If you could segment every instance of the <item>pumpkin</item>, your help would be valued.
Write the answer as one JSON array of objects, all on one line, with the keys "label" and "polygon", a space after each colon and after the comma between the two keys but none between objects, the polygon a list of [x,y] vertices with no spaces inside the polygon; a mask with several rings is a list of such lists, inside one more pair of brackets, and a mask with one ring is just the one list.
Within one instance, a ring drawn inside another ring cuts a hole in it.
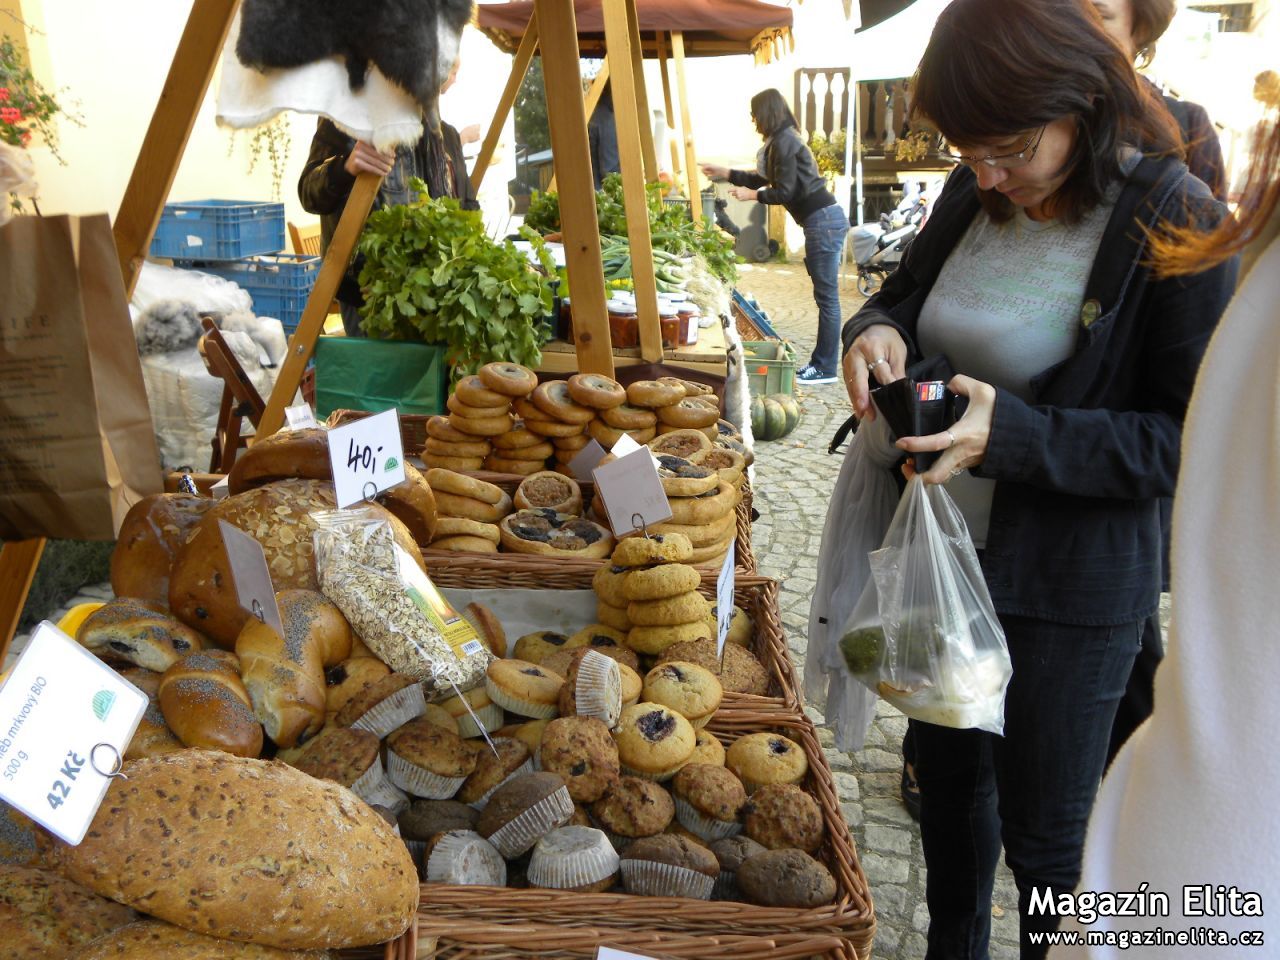
[{"label": "pumpkin", "polygon": [[793,431],[800,418],[800,409],[792,396],[776,394],[765,397],[756,397],[753,401],[751,409],[752,431],[755,438],[762,441],[779,440]]}]

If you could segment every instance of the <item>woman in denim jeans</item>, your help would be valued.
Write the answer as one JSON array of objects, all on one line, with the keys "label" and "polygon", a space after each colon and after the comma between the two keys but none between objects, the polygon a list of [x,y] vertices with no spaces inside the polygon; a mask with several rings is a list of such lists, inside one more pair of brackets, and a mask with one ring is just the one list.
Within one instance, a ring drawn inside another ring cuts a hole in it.
[{"label": "woman in denim jeans", "polygon": [[838,265],[850,222],[828,187],[786,101],[776,89],[766,89],[751,98],[751,112],[756,128],[765,141],[758,155],[757,171],[744,171],[711,164],[702,165],[703,173],[714,181],[727,181],[734,185],[728,192],[737,199],[783,205],[805,232],[805,264],[812,281],[819,317],[817,342],[809,363],[796,374],[801,381],[812,384],[836,382],[840,363],[840,327],[842,320],[838,283]]}]

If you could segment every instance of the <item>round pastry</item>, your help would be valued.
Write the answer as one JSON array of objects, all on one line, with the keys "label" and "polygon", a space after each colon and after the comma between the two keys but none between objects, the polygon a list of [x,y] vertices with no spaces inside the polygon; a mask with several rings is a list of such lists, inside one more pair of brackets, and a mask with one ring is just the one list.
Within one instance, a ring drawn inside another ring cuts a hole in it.
[{"label": "round pastry", "polygon": [[478,375],[469,375],[461,379],[456,385],[455,394],[462,403],[474,408],[509,408],[511,396],[488,389]]},{"label": "round pastry", "polygon": [[548,556],[566,556],[582,559],[596,559],[608,557],[613,549],[613,537],[606,528],[587,519],[559,513],[551,509],[520,510],[503,519],[500,524],[502,545],[507,551]]},{"label": "round pastry", "polygon": [[583,433],[584,428],[583,424],[574,424],[551,420],[543,420],[526,417],[523,421],[526,430],[544,437],[553,439],[574,437]]},{"label": "round pastry", "polygon": [[560,380],[552,380],[540,383],[530,396],[531,403],[547,418],[564,423],[580,425],[584,425],[594,419],[595,411],[574,401],[566,381]]},{"label": "round pastry", "polygon": [[387,775],[393,783],[412,796],[430,799],[449,799],[476,768],[476,755],[460,737],[424,717],[411,721],[392,733],[387,740]]},{"label": "round pastry", "polygon": [[461,535],[440,537],[430,543],[430,549],[466,553],[476,553],[489,554],[498,552],[498,547],[492,540],[484,537]]},{"label": "round pastry", "polygon": [[627,396],[626,390],[616,381],[606,376],[595,374],[579,373],[570,377],[566,383],[570,398],[575,402],[586,407],[602,411],[612,409],[626,402]]},{"label": "round pastry", "polygon": [[592,804],[591,812],[596,821],[609,833],[618,847],[635,838],[661,834],[671,822],[675,813],[673,800],[669,792],[654,781],[632,776],[621,776],[608,795]]},{"label": "round pastry", "polygon": [[459,456],[435,454],[425,450],[421,458],[429,469],[440,469],[452,472],[469,471],[478,471],[483,469],[484,463],[484,456]]},{"label": "round pastry", "polygon": [[354,695],[367,686],[390,673],[390,668],[375,657],[366,656],[351,658],[325,670],[326,694],[326,717],[333,718]]},{"label": "round pastry", "polygon": [[[491,437],[505,433],[512,429],[514,421],[511,415],[507,413],[491,416],[480,416],[470,417],[454,412],[449,415],[449,423],[460,432],[476,437]],[[483,410],[483,408],[473,408],[477,410]]]},{"label": "round pastry", "polygon": [[510,461],[541,462],[553,456],[555,452],[555,448],[549,440],[543,439],[540,443],[523,447],[507,449],[495,449],[491,454],[491,458]]},{"label": "round pastry", "polygon": [[616,725],[623,706],[622,697],[621,665],[611,658],[588,648],[581,655],[572,659],[557,701],[559,712],[564,717],[578,716],[596,718],[609,729]]},{"label": "round pastry", "polygon": [[613,428],[603,421],[598,419],[590,421],[586,426],[586,432],[589,437],[594,440],[607,450],[611,450],[620,440],[626,431]]},{"label": "round pastry", "polygon": [[306,744],[290,764],[310,776],[340,783],[350,788],[374,765],[378,763],[380,743],[377,736],[367,731],[348,728],[329,728]]},{"label": "round pastry", "polygon": [[554,830],[539,839],[534,847],[528,869],[528,884],[534,888],[567,890],[582,893],[603,892],[614,885],[619,867],[618,855],[604,833],[591,827],[568,825]]},{"label": "round pastry", "polygon": [[720,436],[713,443],[714,448],[730,450],[737,453],[743,457],[746,466],[751,466],[754,461],[753,451],[740,440],[730,437]]},{"label": "round pastry", "polygon": [[452,415],[469,419],[486,419],[508,415],[510,411],[509,399],[505,398],[498,406],[473,406],[465,402],[460,395],[456,394],[447,397],[446,404]]},{"label": "round pastry", "polygon": [[680,524],[705,525],[721,518],[735,509],[739,494],[730,484],[720,482],[715,491],[692,497],[682,497],[668,498],[672,514],[671,522]]},{"label": "round pastry", "polygon": [[642,380],[631,383],[626,389],[627,401],[634,406],[653,409],[677,403],[686,396],[686,389],[680,381],[669,382],[665,380]]},{"label": "round pastry", "polygon": [[659,408],[656,412],[660,423],[682,429],[699,429],[713,426],[719,417],[718,409],[714,409],[694,398],[687,397],[674,404]]},{"label": "round pastry", "polygon": [[536,664],[542,664],[545,658],[560,650],[572,650],[585,645],[585,641],[571,641],[569,636],[555,631],[539,631],[518,638],[513,649],[513,658]]},{"label": "round pastry", "polygon": [[507,879],[507,866],[501,855],[492,844],[473,831],[455,830],[447,833],[438,839],[431,848],[424,870],[426,882],[460,885],[505,886]]},{"label": "round pastry", "polygon": [[[701,576],[694,568],[682,564],[664,564],[658,566],[627,571],[614,581],[620,588],[622,599],[627,603],[634,601],[654,601],[682,595],[695,590],[701,583]],[[597,594],[603,596],[597,587]]]},{"label": "round pastry", "polygon": [[746,735],[738,739],[727,751],[726,766],[742,780],[749,793],[753,793],[757,788],[772,784],[799,784],[804,778],[808,770],[808,761],[802,748],[794,741],[780,734],[763,732]]},{"label": "round pastry", "polygon": [[736,511],[730,510],[717,520],[701,525],[692,525],[669,522],[658,523],[650,528],[651,532],[665,534],[678,533],[686,537],[694,548],[694,553],[691,562],[697,562],[699,551],[713,545],[727,547],[727,542],[735,538],[737,530],[737,518]]},{"label": "round pastry", "polygon": [[75,638],[79,644],[110,664],[124,662],[156,672],[163,672],[190,653],[203,650],[206,646],[205,638],[197,631],[180,622],[164,610],[162,604],[142,601],[125,597],[114,599],[93,611],[79,626]]},{"label": "round pastry", "polygon": [[654,600],[631,601],[628,606],[628,617],[635,626],[669,626],[690,623],[705,620],[711,615],[711,603],[694,590],[674,597]]},{"label": "round pastry", "polygon": [[[661,626],[633,626],[628,633],[628,644],[634,651],[655,656],[663,655],[671,648],[678,645],[711,637],[715,628],[706,620],[687,623]],[[663,660],[670,659],[664,655]]]},{"label": "round pastry", "polygon": [[593,576],[592,585],[597,597],[612,606],[624,608],[630,599],[624,590],[624,586],[633,571],[626,568],[606,565],[598,569]]},{"label": "round pastry", "polygon": [[525,397],[537,386],[537,378],[535,373],[527,367],[508,362],[493,362],[483,365],[478,372],[478,376],[485,388],[508,397]]},{"label": "round pastry", "polygon": [[503,784],[510,780],[533,772],[532,755],[527,745],[519,739],[493,737],[492,741],[493,749],[485,742],[474,743],[469,748],[475,763],[474,769],[457,790],[456,799],[482,810],[494,792]]},{"label": "round pastry", "polygon": [[[576,454],[586,447],[591,438],[583,432],[573,435],[552,437],[551,442],[558,454]],[[570,455],[569,460],[574,459]]]},{"label": "round pastry", "polygon": [[657,423],[657,417],[651,410],[625,403],[610,409],[603,410],[600,414],[600,418],[607,426],[620,430],[639,430],[655,428]]},{"label": "round pastry", "polygon": [[692,553],[692,547],[687,538],[677,535],[654,535],[652,536],[634,536],[619,541],[612,554],[613,566],[626,568],[646,566],[657,563],[684,563]]},{"label": "round pastry", "polygon": [[737,483],[742,476],[746,466],[745,456],[733,450],[715,446],[710,450],[693,456],[693,462],[717,471],[722,481],[732,484]]},{"label": "round pastry", "polygon": [[[192,529],[216,502],[210,498],[183,494],[154,494],[142,498],[129,509],[120,528],[116,545],[111,555],[110,579],[114,595],[159,604],[163,609],[168,603],[170,574],[176,555]],[[68,635],[75,636],[76,626],[69,625],[63,628]]]},{"label": "round pastry", "polygon": [[545,466],[545,457],[534,460],[510,459],[498,457],[491,455],[484,460],[484,469],[494,473],[511,474],[526,477],[544,470]]},{"label": "round pastry", "polygon": [[484,687],[477,687],[460,696],[455,696],[440,702],[440,706],[450,714],[457,722],[459,735],[465,739],[481,737],[483,732],[496,730],[503,725],[504,717],[502,707],[492,701]]},{"label": "round pastry", "polygon": [[722,567],[727,557],[729,546],[736,536],[736,531],[726,534],[725,539],[718,543],[714,543],[704,547],[694,547],[690,563],[699,566],[703,566],[718,570]]},{"label": "round pastry", "polygon": [[545,508],[560,514],[575,516],[581,516],[583,508],[583,500],[580,486],[574,481],[552,471],[541,471],[533,474],[520,483],[513,498],[514,506],[520,510]]},{"label": "round pastry", "polygon": [[620,777],[619,752],[604,722],[590,716],[561,717],[550,722],[543,735],[540,751],[541,768],[558,774],[565,779],[571,798],[580,803],[592,803],[608,793]]},{"label": "round pastry", "polygon": [[720,869],[715,857],[704,847],[683,837],[666,834],[640,838],[630,844],[622,854],[621,869],[626,890],[634,894],[652,896],[677,896],[708,900]]},{"label": "round pastry", "polygon": [[725,767],[726,755],[725,749],[716,736],[704,728],[695,728],[696,737],[695,748],[689,763],[708,764]]},{"label": "round pastry", "polygon": [[473,830],[480,812],[468,805],[455,800],[428,800],[416,799],[398,818],[401,835],[405,840],[424,841],[436,834],[456,830]]},{"label": "round pastry", "polygon": [[509,432],[493,438],[491,442],[494,449],[506,451],[521,450],[539,446],[547,442],[545,438],[522,428],[516,428]]},{"label": "round pastry", "polygon": [[[679,379],[679,382],[685,387],[687,397],[712,397],[714,394],[714,390],[710,385],[684,379]],[[678,379],[676,378],[662,378],[665,379]]]},{"label": "round pastry", "polygon": [[565,678],[537,665],[523,660],[496,660],[489,664],[486,673],[485,688],[493,702],[513,713],[534,718],[554,718],[557,714],[558,693]]},{"label": "round pastry", "polygon": [[659,476],[664,490],[668,497],[693,497],[709,492],[718,486],[720,479],[716,471],[708,467],[697,465],[683,458],[666,453],[657,454]]},{"label": "round pastry", "polygon": [[428,437],[435,440],[448,443],[482,443],[473,436],[457,430],[450,422],[448,416],[436,415],[429,418],[426,425]]},{"label": "round pastry", "polygon": [[616,607],[600,599],[597,603],[597,618],[600,623],[614,630],[625,633],[629,632],[632,626],[627,614],[626,607]]},{"label": "round pastry", "polygon": [[746,834],[770,850],[793,848],[813,853],[821,846],[825,833],[821,810],[817,802],[798,786],[788,783],[773,783],[757,788],[742,811]]},{"label": "round pastry", "polygon": [[427,472],[426,481],[436,494],[442,493],[479,501],[492,505],[501,505],[508,499],[506,493],[498,486],[481,480],[445,470],[432,469]]},{"label": "round pastry", "polygon": [[424,456],[473,459],[487,457],[493,448],[488,441],[478,440],[461,441],[457,442],[441,440],[428,436],[423,452]]},{"label": "round pastry", "polygon": [[507,640],[505,631],[500,621],[488,606],[477,603],[470,603],[462,612],[463,618],[472,625],[478,636],[492,654],[500,659],[507,656]]},{"label": "round pastry", "polygon": [[623,709],[614,737],[618,745],[619,757],[626,773],[658,781],[670,779],[686,764],[693,751],[696,738],[692,727],[685,718],[669,708],[662,705],[642,701]]},{"label": "round pastry", "polygon": [[511,512],[512,506],[510,498],[504,492],[503,500],[495,504],[476,499],[443,492],[436,492],[437,506],[441,516],[459,517],[487,523],[497,523]]},{"label": "round pastry", "polygon": [[[660,436],[680,431],[686,428],[682,428],[672,425],[659,423],[656,432],[658,436]],[[713,425],[708,427],[702,428],[698,431],[704,434],[706,438],[714,443],[716,439],[716,429]]]},{"label": "round pastry", "polygon": [[435,534],[435,539],[442,539],[446,537],[476,537],[490,541],[496,546],[500,540],[499,530],[496,524],[482,522],[465,518],[445,516],[440,518],[437,522]]},{"label": "round pastry", "polygon": [[655,455],[668,454],[695,462],[696,455],[708,453],[713,448],[712,442],[705,434],[697,430],[676,429],[670,433],[666,433],[652,440],[647,444]]},{"label": "round pastry", "polygon": [[538,772],[516,778],[502,785],[490,798],[477,823],[477,832],[491,842],[505,858],[514,859],[532,848],[539,838],[569,821],[574,813],[573,803],[563,779],[554,773]]},{"label": "round pastry", "polygon": [[[723,665],[717,654],[715,639],[704,638],[695,640],[678,642],[665,649],[660,656],[659,662],[678,660],[699,664],[716,674],[726,692],[749,694],[760,696],[768,695],[769,675],[758,659],[746,649],[735,644],[726,644],[723,653]],[[706,633],[709,638],[712,629],[708,625]],[[629,643],[636,648],[629,633]]]},{"label": "round pastry", "polygon": [[382,738],[406,723],[424,714],[426,705],[422,686],[410,676],[392,673],[369,684],[354,694],[335,716],[334,721],[340,726],[366,730]]},{"label": "round pastry", "polygon": [[835,899],[837,892],[836,882],[830,871],[820,862],[799,849],[780,849],[764,851],[743,861],[737,868],[735,878],[737,887],[748,901],[761,906],[809,909],[829,904]]},{"label": "round pastry", "polygon": [[581,641],[582,645],[633,669],[638,669],[639,661],[635,653],[626,646],[626,636],[623,631],[619,631],[602,624],[593,624],[574,634],[571,640]]},{"label": "round pastry", "polygon": [[736,872],[745,861],[754,856],[766,852],[764,847],[742,834],[710,842],[709,848],[719,863],[721,871],[713,890],[712,898],[718,900],[738,900],[742,899],[735,877]]},{"label": "round pastry", "polygon": [[738,819],[739,812],[747,802],[746,792],[738,778],[722,766],[706,764],[688,764],[677,774],[672,784],[677,817],[682,825],[704,841],[712,841],[729,837],[741,832],[742,826]]},{"label": "round pastry", "polygon": [[645,677],[642,693],[643,700],[665,705],[684,716],[695,727],[705,726],[720,705],[723,693],[722,688],[715,675],[705,668],[692,663],[671,661],[655,666]]}]

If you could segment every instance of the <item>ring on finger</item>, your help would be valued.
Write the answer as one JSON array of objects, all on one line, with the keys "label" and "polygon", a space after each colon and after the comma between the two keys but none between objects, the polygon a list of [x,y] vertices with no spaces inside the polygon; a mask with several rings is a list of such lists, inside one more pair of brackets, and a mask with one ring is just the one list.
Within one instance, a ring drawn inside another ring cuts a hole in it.
[{"label": "ring on finger", "polygon": [[955,445],[956,441],[954,434],[949,430],[944,431],[949,438],[948,448]]},{"label": "ring on finger", "polygon": [[949,477],[953,479],[959,476],[963,472],[962,468],[957,467],[950,472]]},{"label": "ring on finger", "polygon": [[872,370],[877,366],[888,362],[887,358],[881,357],[872,361],[867,364],[867,369]]}]

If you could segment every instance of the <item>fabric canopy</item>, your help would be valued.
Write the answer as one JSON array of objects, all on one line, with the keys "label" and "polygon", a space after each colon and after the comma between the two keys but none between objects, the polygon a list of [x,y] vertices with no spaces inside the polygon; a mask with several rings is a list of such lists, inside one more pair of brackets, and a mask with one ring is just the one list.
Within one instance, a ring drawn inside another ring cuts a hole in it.
[{"label": "fabric canopy", "polygon": [[909,77],[916,71],[939,15],[951,0],[917,0],[901,12],[872,27],[854,34],[850,46],[851,82],[866,80],[885,80]]},{"label": "fabric canopy", "polygon": [[[644,55],[651,58],[657,55],[656,33],[683,32],[687,56],[705,56],[755,54],[758,58],[771,59],[781,43],[789,41],[793,17],[791,9],[759,0],[635,0]],[[515,0],[511,2],[477,4],[479,27],[502,49],[514,52],[530,20],[534,7],[533,0]],[[602,0],[574,0],[581,55],[600,58],[605,52]]]}]

